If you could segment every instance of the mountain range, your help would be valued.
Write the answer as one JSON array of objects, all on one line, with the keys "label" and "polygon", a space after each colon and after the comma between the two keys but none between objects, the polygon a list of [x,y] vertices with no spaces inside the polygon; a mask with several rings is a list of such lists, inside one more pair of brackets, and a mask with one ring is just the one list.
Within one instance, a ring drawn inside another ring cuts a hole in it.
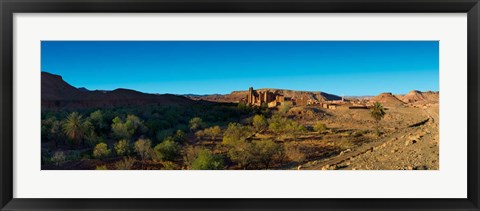
[{"label": "mountain range", "polygon": [[184,105],[192,104],[196,102],[188,98],[181,96],[169,94],[149,94],[140,92],[133,90],[119,88],[112,91],[107,91],[97,90],[91,91],[85,88],[76,88],[65,82],[61,76],[52,74],[47,72],[41,72],[41,103],[42,109],[67,108],[75,109],[82,108],[107,107],[122,106],[129,106],[150,104],[169,105],[179,104]]},{"label": "mountain range", "polygon": [[[61,76],[42,71],[41,76],[41,103],[42,109],[56,109],[65,108],[74,109],[89,108],[146,105],[147,104],[166,105],[191,105],[201,103],[224,102],[226,103],[239,102],[247,96],[248,90],[234,91],[229,94],[221,95],[222,94],[202,95],[189,94],[185,95],[161,94],[150,94],[128,89],[119,88],[111,91],[101,90],[89,90],[83,87],[79,88],[74,87],[63,80]],[[381,93],[380,95],[372,97],[362,97],[362,99],[374,102],[379,102],[386,105],[392,105],[396,106],[411,103],[438,103],[439,92],[422,92],[414,90],[405,95],[394,95],[391,93]],[[323,92],[299,91],[280,89],[257,89],[257,91],[268,91],[277,93],[287,97],[296,98],[307,97],[307,99],[323,102],[333,100],[341,100],[339,96]]]}]

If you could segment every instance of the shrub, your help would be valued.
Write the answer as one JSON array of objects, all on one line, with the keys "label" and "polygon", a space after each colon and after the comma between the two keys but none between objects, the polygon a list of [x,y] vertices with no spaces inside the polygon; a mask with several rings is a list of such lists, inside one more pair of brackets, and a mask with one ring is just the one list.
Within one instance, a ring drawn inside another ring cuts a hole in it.
[{"label": "shrub", "polygon": [[206,128],[203,132],[203,133],[205,136],[209,136],[212,140],[215,140],[221,133],[222,132],[220,127],[218,126],[213,126],[215,127]]},{"label": "shrub", "polygon": [[192,118],[189,122],[189,126],[192,131],[194,131],[200,129],[204,126],[204,124],[201,118],[197,117]]},{"label": "shrub", "polygon": [[164,161],[166,162],[162,162],[163,168],[161,169],[166,170],[175,170],[179,169],[178,165],[176,163],[169,161]]},{"label": "shrub", "polygon": [[107,144],[103,143],[100,143],[96,145],[93,151],[93,156],[98,159],[99,158],[103,158],[109,155],[110,154],[110,150],[108,148]]},{"label": "shrub", "polygon": [[135,162],[135,159],[130,157],[126,157],[119,161],[114,164],[116,169],[119,170],[128,170],[132,169],[133,166]]},{"label": "shrub", "polygon": [[352,141],[352,139],[351,138],[347,138],[343,137],[345,138],[341,138],[334,141],[333,144],[334,146],[343,151],[344,150],[350,149],[354,147],[355,145]]},{"label": "shrub", "polygon": [[102,165],[100,166],[96,166],[96,170],[108,170],[108,169],[106,165]]},{"label": "shrub", "polygon": [[129,144],[127,140],[123,139],[114,144],[114,148],[116,153],[118,156],[122,156],[128,154],[129,154],[130,150]]},{"label": "shrub", "polygon": [[327,130],[327,127],[324,123],[318,122],[314,125],[314,130],[318,132],[323,132]]},{"label": "shrub", "polygon": [[193,146],[185,146],[183,150],[183,160],[185,165],[189,167],[191,167],[191,166],[193,162],[197,157],[200,151],[202,151],[198,148]]},{"label": "shrub", "polygon": [[172,138],[168,138],[159,144],[154,147],[154,151],[157,158],[162,161],[174,161],[180,154],[180,148],[178,144],[174,142]]},{"label": "shrub", "polygon": [[268,126],[268,123],[266,118],[262,115],[255,115],[252,122],[254,127],[256,130],[257,131],[261,131],[265,130]]},{"label": "shrub", "polygon": [[58,151],[56,152],[55,152],[53,156],[51,158],[51,162],[52,162],[57,166],[58,166],[63,162],[65,162],[66,158],[65,153],[62,151]]},{"label": "shrub", "polygon": [[198,156],[193,162],[191,168],[195,170],[220,170],[224,168],[223,161],[222,157],[214,154],[210,151],[206,149],[202,149],[198,154]]},{"label": "shrub", "polygon": [[286,157],[290,159],[289,160],[300,163],[304,161],[306,159],[305,154],[301,152],[299,147],[293,143],[286,143],[285,145],[284,143],[284,148]]},{"label": "shrub", "polygon": [[150,157],[151,145],[151,141],[148,139],[139,139],[134,143],[134,147],[135,151],[142,160],[142,163],[145,159],[149,159]]}]

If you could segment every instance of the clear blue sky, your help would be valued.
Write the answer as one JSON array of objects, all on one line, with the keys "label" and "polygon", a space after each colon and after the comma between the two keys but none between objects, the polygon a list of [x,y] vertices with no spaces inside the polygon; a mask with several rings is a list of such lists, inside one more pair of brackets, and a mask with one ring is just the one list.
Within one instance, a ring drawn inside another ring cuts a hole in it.
[{"label": "clear blue sky", "polygon": [[376,95],[382,92],[391,92],[397,94],[406,93],[414,89],[424,91],[439,91],[439,43],[435,41],[41,41],[41,70],[63,76],[64,80],[76,87],[85,87],[91,90],[112,90],[118,88],[127,88],[149,93],[193,94],[224,94],[236,90],[245,90],[252,86],[256,88],[275,88],[312,91],[320,91],[340,95]]}]

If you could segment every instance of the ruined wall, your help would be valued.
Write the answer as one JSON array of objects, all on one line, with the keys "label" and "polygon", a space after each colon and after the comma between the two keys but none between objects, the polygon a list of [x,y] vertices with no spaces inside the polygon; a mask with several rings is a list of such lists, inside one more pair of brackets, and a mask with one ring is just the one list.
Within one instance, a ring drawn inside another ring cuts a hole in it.
[{"label": "ruined wall", "polygon": [[248,106],[249,105],[254,105],[259,106],[263,104],[267,104],[269,108],[270,107],[275,107],[279,105],[285,101],[285,100],[284,96],[274,92],[268,91],[258,91],[253,89],[253,87],[250,87],[248,93],[246,97]]}]

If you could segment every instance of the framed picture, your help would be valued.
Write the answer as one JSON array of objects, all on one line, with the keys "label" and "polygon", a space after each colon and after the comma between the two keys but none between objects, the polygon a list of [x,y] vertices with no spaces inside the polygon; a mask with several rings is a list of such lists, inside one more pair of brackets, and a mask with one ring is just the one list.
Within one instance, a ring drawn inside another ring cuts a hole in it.
[{"label": "framed picture", "polygon": [[208,210],[280,210],[429,209],[478,210],[478,175],[479,5],[477,0],[455,1],[445,0],[399,2],[395,1],[269,1],[127,1],[2,1],[1,111],[1,210],[103,209]]}]

